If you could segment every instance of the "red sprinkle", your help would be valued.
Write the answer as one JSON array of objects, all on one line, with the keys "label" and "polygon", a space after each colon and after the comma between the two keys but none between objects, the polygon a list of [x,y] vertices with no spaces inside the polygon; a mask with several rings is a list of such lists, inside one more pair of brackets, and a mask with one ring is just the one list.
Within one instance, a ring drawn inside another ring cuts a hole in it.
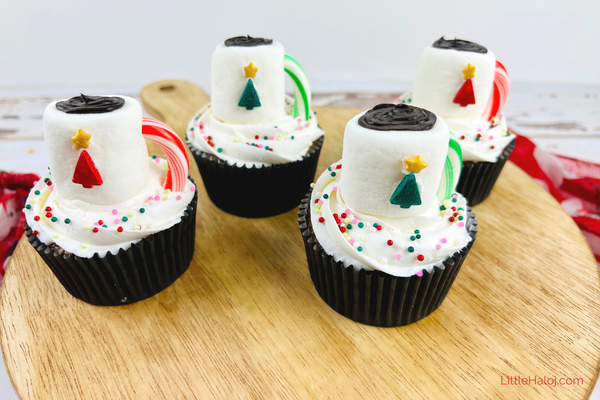
[{"label": "red sprinkle", "polygon": [[51,218],[52,216],[52,214],[48,212],[48,213],[45,214],[46,218]]},{"label": "red sprinkle", "polygon": [[99,220],[98,223],[99,225],[103,225],[104,224],[103,220]]},{"label": "red sprinkle", "polygon": [[452,214],[454,215],[452,216],[457,217],[458,216],[458,212],[456,212]]},{"label": "red sprinkle", "polygon": [[96,227],[94,227],[93,230],[94,233],[97,233],[98,232],[98,228]]},{"label": "red sprinkle", "polygon": [[420,261],[424,261],[424,256],[420,254],[417,256],[418,261],[419,260]]},{"label": "red sprinkle", "polygon": [[320,223],[324,223],[325,219],[323,217],[319,217],[319,221]]},{"label": "red sprinkle", "polygon": [[40,219],[40,217],[36,215],[35,217],[34,215],[34,220],[37,221],[41,220]]},{"label": "red sprinkle", "polygon": [[449,216],[449,221],[452,222],[454,222],[455,219],[452,215],[450,218]]},{"label": "red sprinkle", "polygon": [[347,214],[346,213],[342,213],[341,216],[341,218],[346,218],[347,216]]},{"label": "red sprinkle", "polygon": [[339,218],[338,214],[336,213],[334,213],[333,216],[335,219]]},{"label": "red sprinkle", "polygon": [[388,246],[392,246],[393,244],[393,240],[388,240],[387,242]]},{"label": "red sprinkle", "polygon": [[336,224],[338,224],[338,226],[341,222],[342,221],[338,218],[335,218]]},{"label": "red sprinkle", "polygon": [[269,151],[273,152],[273,149],[271,148],[269,148]]},{"label": "red sprinkle", "polygon": [[480,138],[483,136],[481,134],[477,134],[477,137]]},{"label": "red sprinkle", "polygon": [[465,138],[464,134],[463,136],[460,137],[461,140],[464,140]]},{"label": "red sprinkle", "polygon": [[340,164],[339,163],[336,167],[336,169],[339,169],[337,170],[341,169],[342,165]]},{"label": "red sprinkle", "polygon": [[384,228],[380,225],[378,225],[376,229],[379,231],[380,231]]},{"label": "red sprinkle", "polygon": [[52,181],[48,180],[50,181],[48,181],[45,183],[49,186],[52,186]]},{"label": "red sprinkle", "polygon": [[492,149],[495,149],[495,147],[496,146],[492,145],[491,144],[490,149],[494,150]]},{"label": "red sprinkle", "polygon": [[39,233],[37,230],[34,230],[32,233],[32,234],[37,236]]},{"label": "red sprinkle", "polygon": [[213,137],[212,139],[212,136],[208,136],[207,139],[208,141],[212,141]]},{"label": "red sprinkle", "polygon": [[257,135],[255,135],[255,139],[257,139],[258,141],[259,137],[258,135]]},{"label": "red sprinkle", "polygon": [[49,206],[47,206],[45,209],[45,211],[49,212],[53,209]]},{"label": "red sprinkle", "polygon": [[343,226],[342,226],[339,228],[342,233],[344,233],[346,230],[347,229]]},{"label": "red sprinkle", "polygon": [[319,199],[315,199],[315,204],[319,202]]},{"label": "red sprinkle", "polygon": [[123,231],[123,227],[121,226],[120,225],[117,229],[118,232],[122,232]]},{"label": "red sprinkle", "polygon": [[454,211],[456,211],[456,207],[454,206],[450,208]]}]

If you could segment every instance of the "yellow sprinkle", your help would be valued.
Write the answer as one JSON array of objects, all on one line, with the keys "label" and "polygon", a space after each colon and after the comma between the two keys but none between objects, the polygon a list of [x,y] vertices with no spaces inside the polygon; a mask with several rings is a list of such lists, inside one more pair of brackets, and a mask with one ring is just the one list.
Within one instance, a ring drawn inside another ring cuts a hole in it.
[{"label": "yellow sprinkle", "polygon": [[30,202],[28,203],[35,204],[37,200],[35,198],[32,198],[28,201]]},{"label": "yellow sprinkle", "polygon": [[137,225],[133,228],[136,230],[141,230],[141,226],[139,225]]},{"label": "yellow sprinkle", "polygon": [[88,246],[88,244],[87,243],[83,243],[82,246],[82,248],[86,249]]},{"label": "yellow sprinkle", "polygon": [[365,240],[363,236],[360,236],[359,239],[360,241],[364,241]]},{"label": "yellow sprinkle", "polygon": [[171,192],[171,190],[170,189],[166,189],[165,192],[166,194],[170,194]]},{"label": "yellow sprinkle", "polygon": [[56,239],[57,239],[61,236],[57,233],[56,234],[55,233],[53,237]]},{"label": "yellow sprinkle", "polygon": [[312,188],[316,187],[315,186],[315,183],[311,183],[310,186]]},{"label": "yellow sprinkle", "polygon": [[344,222],[347,224],[349,224],[353,221],[349,218],[346,218]]},{"label": "yellow sprinkle", "polygon": [[235,143],[239,142],[239,139],[238,138],[234,138],[233,142],[234,140],[234,144]]},{"label": "yellow sprinkle", "polygon": [[40,195],[39,198],[42,202],[43,201],[47,198],[43,195]]},{"label": "yellow sprinkle", "polygon": [[168,163],[165,161],[164,160],[163,164],[162,164],[165,169],[168,170]]},{"label": "yellow sprinkle", "polygon": [[163,199],[165,201],[169,200],[169,197],[168,196],[164,196]]},{"label": "yellow sprinkle", "polygon": [[90,230],[91,229],[90,225],[87,225],[87,223],[84,227],[85,230]]},{"label": "yellow sprinkle", "polygon": [[134,212],[130,212],[126,215],[130,218],[134,216]]}]

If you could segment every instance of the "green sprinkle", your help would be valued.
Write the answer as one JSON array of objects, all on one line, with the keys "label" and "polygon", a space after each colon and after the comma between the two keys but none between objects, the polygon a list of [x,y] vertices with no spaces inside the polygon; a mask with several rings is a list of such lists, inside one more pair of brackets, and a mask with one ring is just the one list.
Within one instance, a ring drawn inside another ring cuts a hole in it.
[{"label": "green sprinkle", "polygon": [[139,211],[141,213],[145,213],[145,209],[144,208],[140,208]]},{"label": "green sprinkle", "polygon": [[264,140],[268,140],[268,136],[264,136]]},{"label": "green sprinkle", "polygon": [[409,249],[407,249],[410,253],[414,252],[414,249],[411,245],[410,247],[407,248]]},{"label": "green sprinkle", "polygon": [[347,224],[349,225],[346,225],[346,228],[349,229],[347,230],[352,229],[352,225],[351,224]]},{"label": "green sprinkle", "polygon": [[107,228],[107,225],[102,225],[103,228]]},{"label": "green sprinkle", "polygon": [[411,241],[415,241],[416,240],[415,236],[411,236],[410,239]]},{"label": "green sprinkle", "polygon": [[465,218],[463,216],[459,216],[458,219],[459,220],[461,221]]},{"label": "green sprinkle", "polygon": [[480,139],[481,138],[477,137],[476,136],[475,141],[480,141]]},{"label": "green sprinkle", "polygon": [[122,216],[122,221],[125,222],[129,221],[128,220],[128,217],[124,216],[123,218]]},{"label": "green sprinkle", "polygon": [[455,203],[457,202],[457,199],[456,198],[452,198],[452,202]]},{"label": "green sprinkle", "polygon": [[33,207],[29,204],[27,204],[26,207],[26,209],[30,209]]},{"label": "green sprinkle", "polygon": [[362,246],[360,246],[356,249],[360,252],[362,252],[363,249]]},{"label": "green sprinkle", "polygon": [[70,224],[71,220],[68,218],[67,217],[64,221],[65,224]]},{"label": "green sprinkle", "polygon": [[408,102],[411,103],[412,99],[411,100],[409,97]]},{"label": "green sprinkle", "polygon": [[155,159],[158,157],[155,155],[153,155],[152,158]]},{"label": "green sprinkle", "polygon": [[336,173],[335,172],[331,172],[331,176],[334,177],[336,176]]},{"label": "green sprinkle", "polygon": [[373,226],[375,228],[377,228],[378,224],[376,223],[374,223]]},{"label": "green sprinkle", "polygon": [[406,101],[404,100],[402,100],[403,105]]},{"label": "green sprinkle", "polygon": [[37,190],[33,193],[36,195],[40,195],[40,191],[38,190]]},{"label": "green sprinkle", "polygon": [[56,222],[57,221],[57,217],[52,217],[51,220],[52,222]]},{"label": "green sprinkle", "polygon": [[51,179],[47,178],[46,178],[45,177],[44,182],[47,182]]},{"label": "green sprinkle", "polygon": [[416,234],[419,234],[420,232],[420,230],[416,229],[418,230],[414,230],[415,235]]},{"label": "green sprinkle", "polygon": [[331,166],[327,168],[329,169],[327,170],[332,171],[331,167]]},{"label": "green sprinkle", "polygon": [[323,198],[326,199],[330,198],[329,197],[329,195],[327,194],[323,194]]},{"label": "green sprinkle", "polygon": [[364,223],[360,222],[359,221],[358,226],[359,228],[363,228],[364,227]]},{"label": "green sprinkle", "polygon": [[441,211],[446,210],[446,207],[443,205],[441,205],[440,208]]},{"label": "green sprinkle", "polygon": [[421,235],[419,234],[417,234],[416,237],[417,239],[421,239]]},{"label": "green sprinkle", "polygon": [[219,153],[223,152],[223,149],[222,148],[218,148],[217,150]]},{"label": "green sprinkle", "polygon": [[458,211],[464,211],[464,210],[461,206],[460,208],[459,206]]},{"label": "green sprinkle", "polygon": [[[269,146],[265,146],[265,150],[269,150]],[[221,148],[220,150],[222,150]]]},{"label": "green sprinkle", "polygon": [[296,138],[293,136],[291,136],[291,140],[294,140]]}]

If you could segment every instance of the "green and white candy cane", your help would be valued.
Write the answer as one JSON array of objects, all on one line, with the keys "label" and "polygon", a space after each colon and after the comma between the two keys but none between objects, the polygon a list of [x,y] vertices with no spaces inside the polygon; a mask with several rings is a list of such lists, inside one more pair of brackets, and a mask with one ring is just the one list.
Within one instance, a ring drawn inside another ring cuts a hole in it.
[{"label": "green and white candy cane", "polygon": [[454,192],[459,180],[462,169],[462,151],[460,145],[451,131],[450,136],[448,152],[445,163],[441,181],[438,189],[437,196],[440,202],[449,199]]},{"label": "green and white candy cane", "polygon": [[294,113],[293,118],[300,117],[307,121],[309,120],[310,112],[311,93],[308,79],[304,70],[300,63],[292,57],[286,54],[284,57],[284,70],[289,75],[293,82],[295,98],[293,111]]}]

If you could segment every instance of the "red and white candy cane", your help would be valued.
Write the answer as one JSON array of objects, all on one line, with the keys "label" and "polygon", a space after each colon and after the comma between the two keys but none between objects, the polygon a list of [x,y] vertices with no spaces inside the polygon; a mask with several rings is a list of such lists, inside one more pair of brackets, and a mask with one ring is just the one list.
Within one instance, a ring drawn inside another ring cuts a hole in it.
[{"label": "red and white candy cane", "polygon": [[168,126],[162,122],[150,117],[142,117],[142,133],[144,137],[159,145],[166,155],[169,168],[165,185],[165,189],[169,189],[176,192],[184,191],[188,175],[189,166],[189,162],[184,144],[178,135]]},{"label": "red and white candy cane", "polygon": [[482,117],[488,121],[497,116],[500,115],[508,96],[510,88],[510,84],[508,72],[502,63],[498,61],[496,61],[495,75],[492,93],[484,111]]}]

